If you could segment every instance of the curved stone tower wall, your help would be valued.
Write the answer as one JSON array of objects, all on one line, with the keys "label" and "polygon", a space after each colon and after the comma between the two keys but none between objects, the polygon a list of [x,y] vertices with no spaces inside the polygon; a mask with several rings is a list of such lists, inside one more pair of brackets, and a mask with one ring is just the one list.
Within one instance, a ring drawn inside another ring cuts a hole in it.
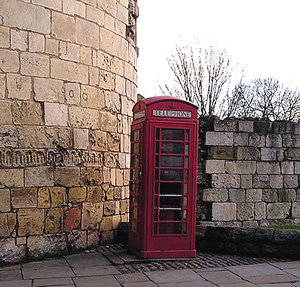
[{"label": "curved stone tower wall", "polygon": [[130,129],[132,107],[136,99],[136,67],[135,22],[138,12],[135,0],[0,0],[0,7],[0,246],[2,262],[17,262],[25,259],[68,252],[73,249],[96,246],[102,241],[112,238],[119,223],[128,221]]}]

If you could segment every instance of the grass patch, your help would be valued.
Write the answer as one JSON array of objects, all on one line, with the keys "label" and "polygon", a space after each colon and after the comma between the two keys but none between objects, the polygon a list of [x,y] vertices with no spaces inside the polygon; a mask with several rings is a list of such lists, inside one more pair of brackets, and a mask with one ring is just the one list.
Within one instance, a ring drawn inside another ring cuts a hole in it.
[{"label": "grass patch", "polygon": [[300,226],[294,225],[288,225],[284,226],[272,226],[269,228],[280,229],[293,229],[300,230]]}]

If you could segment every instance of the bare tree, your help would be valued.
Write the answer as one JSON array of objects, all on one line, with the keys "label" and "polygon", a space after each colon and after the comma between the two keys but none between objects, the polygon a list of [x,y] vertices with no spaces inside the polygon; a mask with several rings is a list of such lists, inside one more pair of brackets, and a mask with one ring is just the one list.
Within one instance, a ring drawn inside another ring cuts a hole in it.
[{"label": "bare tree", "polygon": [[223,106],[222,117],[229,117],[233,116],[240,117],[253,117],[264,118],[272,120],[279,120],[300,121],[300,94],[299,90],[295,89],[294,90],[284,86],[277,80],[273,78],[259,78],[251,81],[249,85],[242,82],[238,83],[232,91],[228,93],[223,102]]},{"label": "bare tree", "polygon": [[172,71],[175,78],[174,87],[170,87],[167,83],[164,87],[160,86],[161,91],[165,94],[169,94],[178,97],[182,98],[199,106],[199,115],[214,115],[220,102],[221,94],[232,75],[233,65],[231,59],[225,50],[214,49],[213,47],[204,50],[199,47],[195,48],[189,46],[181,47],[176,45],[175,52],[168,60],[168,63]]}]

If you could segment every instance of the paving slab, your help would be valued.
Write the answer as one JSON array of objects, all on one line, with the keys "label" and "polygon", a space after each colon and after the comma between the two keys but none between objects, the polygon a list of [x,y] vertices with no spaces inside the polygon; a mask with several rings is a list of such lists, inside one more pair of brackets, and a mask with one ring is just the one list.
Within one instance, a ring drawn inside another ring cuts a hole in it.
[{"label": "paving slab", "polygon": [[159,284],[168,283],[178,283],[183,282],[196,281],[201,280],[201,278],[197,273],[190,269],[185,269],[183,270],[162,271],[145,272],[145,274],[149,279],[155,283]]},{"label": "paving slab", "polygon": [[259,284],[276,283],[284,283],[295,282],[299,280],[300,279],[290,274],[270,274],[272,275],[267,275],[253,276],[247,277],[247,280],[255,284]]},{"label": "paving slab", "polygon": [[69,266],[67,261],[63,258],[57,258],[55,259],[46,259],[42,261],[29,262],[24,264],[22,264],[22,269],[36,269],[54,267],[59,267],[63,266],[67,267]]},{"label": "paving slab", "polygon": [[220,285],[223,284],[239,284],[243,282],[243,280],[239,277],[231,272],[227,270],[223,271],[207,272],[198,272],[199,276],[200,275],[208,281],[214,284]]},{"label": "paving slab", "polygon": [[91,267],[96,266],[111,265],[110,261],[103,255],[98,253],[93,253],[91,254],[77,254],[66,256],[65,257],[65,258],[72,268],[73,267]]},{"label": "paving slab", "polygon": [[269,275],[282,274],[286,274],[285,272],[278,268],[266,263],[262,264],[260,264],[250,265],[239,266],[227,267],[226,269],[244,278],[247,278],[251,276]]},{"label": "paving slab", "polygon": [[24,279],[33,279],[52,278],[58,278],[75,277],[75,275],[69,266],[57,266],[59,267],[37,268],[23,269],[23,275]]},{"label": "paving slab", "polygon": [[71,278],[50,278],[46,279],[34,279],[33,282],[32,287],[50,286],[71,285],[75,286],[74,285],[73,282]]},{"label": "paving slab", "polygon": [[285,270],[286,272],[295,276],[298,277],[298,281],[300,281],[300,269],[289,269]]},{"label": "paving slab", "polygon": [[129,273],[131,274],[127,274],[115,275],[115,277],[121,284],[134,283],[149,282],[149,278],[147,277],[142,273]]},{"label": "paving slab", "polygon": [[216,285],[206,281],[201,278],[200,280],[194,281],[184,282],[178,283],[174,283],[160,284],[159,287],[214,287],[218,285]]},{"label": "paving slab", "polygon": [[272,265],[281,269],[293,269],[300,268],[300,261],[291,261],[287,262],[277,262],[269,263]]},{"label": "paving slab", "polygon": [[108,266],[100,265],[102,266],[98,266],[82,267],[75,267],[74,266],[73,271],[77,277],[84,276],[90,276],[105,275],[109,275],[120,274],[120,272],[113,266]]},{"label": "paving slab", "polygon": [[0,281],[0,287],[29,287],[33,286],[30,284],[32,283],[31,280],[12,280],[8,281]]},{"label": "paving slab", "polygon": [[275,283],[273,284],[263,284],[257,285],[260,287],[294,287],[296,286],[292,283]]},{"label": "paving slab", "polygon": [[95,276],[83,277],[79,277],[73,278],[74,284],[75,282],[76,287],[121,287],[121,284],[111,275],[107,276]]},{"label": "paving slab", "polygon": [[23,279],[22,278],[21,270],[19,269],[15,269],[17,270],[10,270],[0,271],[0,281],[4,281],[15,280]]},{"label": "paving slab", "polygon": [[248,282],[242,282],[244,283],[230,284],[223,284],[217,286],[219,287],[254,287],[258,286]]},{"label": "paving slab", "polygon": [[124,287],[155,287],[159,286],[157,285],[152,282],[141,282],[137,283],[127,283],[122,286]]}]

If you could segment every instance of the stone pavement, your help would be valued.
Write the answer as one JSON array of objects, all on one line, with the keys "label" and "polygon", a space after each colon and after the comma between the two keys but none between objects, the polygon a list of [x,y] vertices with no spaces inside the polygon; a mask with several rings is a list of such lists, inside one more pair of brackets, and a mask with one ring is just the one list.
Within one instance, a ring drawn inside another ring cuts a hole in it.
[{"label": "stone pavement", "polygon": [[[222,256],[199,253],[196,259],[150,260],[141,260],[126,253],[124,249],[117,250],[113,248],[101,248],[96,251],[70,255],[59,258],[8,266],[0,268],[0,287],[19,287],[60,286],[95,287],[99,286],[112,287],[150,287],[154,286],[169,287],[186,287],[201,286],[205,287],[214,286],[235,287],[259,286],[263,287],[272,286],[283,287],[300,286],[300,261],[269,260],[246,257],[230,256]],[[202,261],[202,266],[196,263]]]}]

